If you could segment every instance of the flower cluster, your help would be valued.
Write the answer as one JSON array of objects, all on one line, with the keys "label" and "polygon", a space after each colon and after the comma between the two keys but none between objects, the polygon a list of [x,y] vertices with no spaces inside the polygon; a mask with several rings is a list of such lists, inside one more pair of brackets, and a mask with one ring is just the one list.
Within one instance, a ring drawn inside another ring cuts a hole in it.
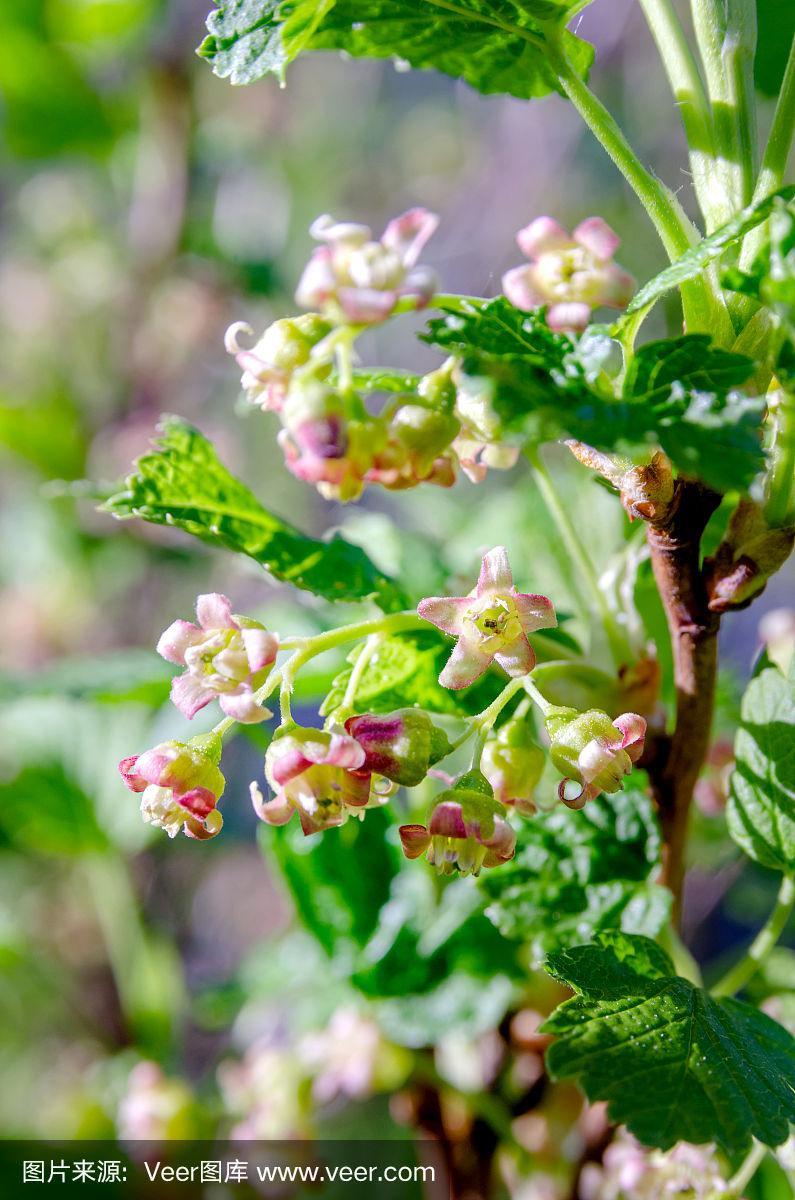
[{"label": "flower cluster", "polygon": [[[282,428],[278,438],[288,469],[298,478],[315,486],[326,499],[354,501],[368,483],[401,490],[426,482],[449,488],[461,470],[475,484],[483,480],[489,469],[508,469],[516,463],[520,449],[508,443],[492,406],[492,381],[468,377],[455,358],[396,396],[376,414],[366,406],[369,393],[378,394],[378,380],[358,387],[353,369],[353,343],[363,329],[381,323],[398,310],[427,306],[436,292],[435,274],[417,260],[438,225],[438,216],[422,208],[413,208],[389,222],[379,241],[367,226],[322,216],[311,227],[312,236],[322,244],[313,253],[300,279],[295,301],[310,312],[276,321],[250,346],[241,345],[240,335],[254,336],[250,326],[238,320],[227,331],[224,344],[242,371],[241,385],[251,403],[279,414]],[[580,331],[596,305],[624,306],[632,290],[632,279],[611,261],[619,240],[600,217],[583,221],[570,237],[551,218],[541,217],[518,233],[519,244],[532,261],[505,274],[503,285],[507,297],[522,310],[548,304],[547,321],[554,330]]]},{"label": "flower cluster", "polygon": [[[197,839],[213,838],[223,823],[217,806],[225,785],[219,766],[222,736],[233,722],[259,721],[271,715],[263,702],[280,685],[282,721],[269,743],[264,762],[267,797],[256,781],[249,788],[257,817],[269,825],[285,825],[296,812],[304,835],[318,834],[383,805],[399,787],[417,788],[460,743],[477,734],[471,769],[455,779],[435,798],[427,823],[404,824],[399,833],[408,858],[424,856],[443,873],[475,874],[506,861],[514,854],[515,834],[507,818],[510,810],[531,816],[548,756],[535,739],[528,711],[532,701],[542,707],[552,765],[566,777],[558,790],[561,801],[576,809],[601,792],[616,792],[642,752],[647,722],[637,714],[626,712],[612,721],[605,711],[557,707],[544,699],[529,679],[537,661],[528,636],[557,624],[549,598],[516,590],[505,547],[497,547],[484,554],[477,584],[467,596],[425,598],[415,614],[403,613],[365,624],[365,631],[377,643],[382,634],[371,632],[395,620],[418,630],[430,622],[457,641],[438,679],[442,687],[461,690],[496,666],[508,678],[498,697],[470,721],[463,735],[453,742],[427,711],[409,706],[384,713],[355,711],[360,662],[357,656],[342,700],[331,709],[323,729],[299,725],[290,714],[289,693],[299,666],[328,645],[329,633],[314,639],[285,639],[283,647],[296,650],[292,660],[276,667],[280,639],[255,620],[235,614],[227,597],[213,593],[197,598],[197,624],[180,620],[172,624],[157,643],[160,653],[186,670],[172,682],[172,701],[189,719],[216,696],[226,716],[211,734],[165,743],[121,762],[120,771],[127,787],[141,795],[142,817],[174,837],[180,830]],[[501,712],[520,691],[524,695],[500,724]],[[370,651],[361,662],[368,670]]]},{"label": "flower cluster", "polygon": [[646,1149],[623,1130],[605,1152],[602,1167],[590,1163],[584,1168],[581,1191],[584,1200],[664,1200],[669,1197],[687,1197],[693,1200],[714,1200],[728,1191],[728,1185],[720,1169],[713,1146],[697,1146],[681,1142],[668,1152]]}]

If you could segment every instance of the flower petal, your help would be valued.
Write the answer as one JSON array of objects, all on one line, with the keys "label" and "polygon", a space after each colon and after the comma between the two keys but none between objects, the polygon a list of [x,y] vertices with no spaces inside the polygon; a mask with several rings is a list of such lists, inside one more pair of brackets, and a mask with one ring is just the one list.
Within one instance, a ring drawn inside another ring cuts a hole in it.
[{"label": "flower petal", "polygon": [[230,600],[222,594],[216,593],[198,595],[196,603],[196,613],[199,624],[203,630],[215,630],[225,628],[237,628],[237,623],[233,620]]},{"label": "flower petal", "polygon": [[203,821],[216,806],[216,797],[208,788],[197,787],[177,797],[179,804],[194,816]]},{"label": "flower petal", "polygon": [[439,681],[442,686],[453,690],[457,690],[467,686],[485,672],[492,660],[492,655],[483,652],[477,645],[461,638],[457,643],[447,663],[440,674]]},{"label": "flower petal", "polygon": [[256,782],[251,782],[250,787],[250,794],[252,805],[257,816],[266,823],[277,826],[286,824],[292,816],[294,809],[286,795],[283,791],[278,792],[272,799],[265,801],[260,788]]},{"label": "flower petal", "polygon": [[525,633],[528,634],[540,629],[557,627],[557,619],[553,605],[550,599],[543,595],[535,594],[515,593],[512,598],[517,610],[520,622]]},{"label": "flower petal", "polygon": [[309,230],[311,236],[316,240],[323,241],[334,246],[341,244],[352,246],[360,246],[372,240],[372,232],[370,228],[363,224],[352,222],[338,222],[328,214],[323,214],[312,223]]},{"label": "flower petal", "polygon": [[646,720],[640,715],[633,713],[623,713],[612,722],[622,735],[621,747],[626,751],[632,762],[637,762],[643,751],[647,726]]},{"label": "flower petal", "polygon": [[425,826],[418,824],[408,824],[399,827],[399,835],[405,856],[409,859],[416,859],[426,852],[431,843],[431,837]]},{"label": "flower petal", "polygon": [[170,695],[171,701],[187,718],[191,719],[214,698],[214,693],[204,688],[194,676],[186,674],[172,679]]},{"label": "flower petal", "polygon": [[223,694],[219,697],[219,704],[221,709],[226,715],[243,724],[255,724],[267,719],[273,715],[271,711],[257,702],[253,692],[247,685],[243,685],[234,692]]},{"label": "flower petal", "polygon": [[462,807],[459,803],[448,801],[443,801],[434,808],[429,821],[428,832],[432,835],[460,839],[465,839],[471,836],[477,837],[477,828],[468,828],[464,818]]},{"label": "flower petal", "polygon": [[125,786],[130,790],[137,793],[143,792],[147,786],[147,781],[141,778],[136,769],[137,760],[139,756],[133,755],[122,759],[119,763],[118,768]]},{"label": "flower petal", "polygon": [[601,217],[591,217],[580,223],[573,231],[573,240],[602,262],[607,262],[612,258],[620,243],[621,239]]},{"label": "flower petal", "polygon": [[423,248],[439,225],[439,216],[421,207],[415,207],[390,221],[386,227],[381,239],[383,245],[397,253],[406,267],[412,267],[416,263]]},{"label": "flower petal", "polygon": [[165,630],[159,639],[156,648],[157,653],[168,661],[178,665],[185,665],[185,650],[202,636],[202,631],[195,624],[182,620],[176,620]]},{"label": "flower petal", "polygon": [[529,673],[535,665],[536,657],[527,637],[523,635],[495,654],[496,661],[510,677],[520,677]]},{"label": "flower petal", "polygon": [[529,265],[522,265],[511,269],[502,276],[502,289],[504,294],[514,306],[524,311],[530,311],[538,307],[544,302],[543,297],[536,288],[533,268]]},{"label": "flower petal", "polygon": [[513,586],[513,578],[506,549],[502,546],[497,546],[488,552],[483,557],[477,585],[477,596],[487,593],[500,592],[509,592]]},{"label": "flower petal", "polygon": [[340,287],[335,294],[347,320],[352,324],[371,324],[385,320],[392,312],[399,298],[398,289],[384,290],[362,287],[358,288],[348,287]]},{"label": "flower petal", "polygon": [[295,301],[300,307],[312,310],[320,308],[327,302],[334,293],[336,285],[331,252],[327,247],[320,247],[313,252],[304,269],[295,292]]},{"label": "flower petal", "polygon": [[458,636],[462,632],[465,613],[472,602],[468,597],[434,597],[424,599],[418,604],[417,611],[419,616],[452,636]]},{"label": "flower petal", "polygon": [[365,749],[349,734],[332,733],[327,753],[322,761],[329,765],[337,766],[347,770],[355,770],[363,765],[366,757]]},{"label": "flower petal", "polygon": [[572,239],[568,233],[558,222],[547,216],[542,216],[537,218],[517,233],[516,240],[523,253],[530,259],[534,259],[543,254],[570,248],[572,244]]},{"label": "flower petal", "polygon": [[583,302],[553,304],[548,310],[546,316],[548,326],[555,332],[579,332],[586,328],[591,316],[591,306]]},{"label": "flower petal", "polygon": [[614,265],[606,269],[604,275],[604,288],[601,298],[602,304],[613,307],[622,308],[627,305],[635,290],[635,281],[633,276],[619,267]]},{"label": "flower petal", "polygon": [[398,290],[400,295],[416,296],[421,306],[429,303],[438,287],[438,275],[432,268],[422,265],[410,269]]},{"label": "flower petal", "polygon": [[244,628],[242,630],[242,638],[251,671],[255,673],[265,669],[275,661],[279,644],[277,635],[267,630],[255,628]]}]

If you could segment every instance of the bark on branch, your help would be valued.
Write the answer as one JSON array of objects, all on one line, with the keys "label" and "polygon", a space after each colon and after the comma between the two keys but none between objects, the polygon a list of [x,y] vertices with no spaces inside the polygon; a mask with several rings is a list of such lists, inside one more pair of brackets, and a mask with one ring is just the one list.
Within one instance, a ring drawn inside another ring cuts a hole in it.
[{"label": "bark on branch", "polygon": [[700,562],[700,543],[705,528],[721,497],[697,483],[679,479],[671,505],[646,529],[654,574],[666,614],[672,642],[677,700],[675,725],[666,756],[651,772],[653,792],[661,824],[664,845],[662,880],[673,892],[676,916],[680,909],[688,818],[694,787],[708,748],[713,713],[717,667],[717,638],[720,616],[710,610]]}]

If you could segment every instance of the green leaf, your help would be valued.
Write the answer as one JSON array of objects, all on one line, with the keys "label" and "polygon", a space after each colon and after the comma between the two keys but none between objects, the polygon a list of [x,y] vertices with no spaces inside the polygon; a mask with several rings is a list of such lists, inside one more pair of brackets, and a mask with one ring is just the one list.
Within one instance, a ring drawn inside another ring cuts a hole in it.
[{"label": "green leaf", "polygon": [[649,797],[639,790],[629,790],[610,797],[601,796],[579,813],[560,807],[523,822],[518,830],[517,856],[501,869],[481,878],[480,887],[491,901],[485,912],[504,936],[527,941],[536,961],[555,949],[582,944],[604,929],[656,935],[667,921],[670,908],[670,892],[652,881],[659,869],[660,837]]},{"label": "green leaf", "polygon": [[[442,634],[430,629],[384,639],[363,673],[356,692],[356,709],[362,712],[389,712],[402,707],[418,706],[432,712],[463,716],[469,716],[481,711],[494,699],[504,685],[504,680],[495,673],[487,674],[470,687],[456,692],[442,687],[438,682],[438,676],[452,650],[453,642]],[[327,715],[342,703],[351,670],[350,665],[336,677],[321,709],[321,715]]]},{"label": "green leaf", "polygon": [[430,991],[376,1002],[375,1012],[379,1025],[388,1038],[412,1049],[435,1044],[444,1035],[452,1032],[472,1038],[498,1027],[514,996],[514,986],[507,976],[498,973],[485,981],[462,973],[449,975]]},{"label": "green leaf", "polygon": [[109,498],[101,508],[121,519],[137,517],[155,524],[174,526],[208,543],[248,555],[279,579],[333,601],[353,601],[371,598],[385,611],[403,608],[405,600],[394,583],[378,571],[365,552],[336,535],[326,542],[308,537],[266,510],[246,486],[233,476],[221,462],[212,443],[197,430],[178,417],[167,416],[162,419],[156,451],[138,458],[134,472],[126,479],[124,489]]},{"label": "green leaf", "polygon": [[755,82],[759,91],[768,96],[777,97],[781,87],[790,47],[795,37],[795,7],[790,0],[756,0],[758,29],[757,46],[754,68]]},{"label": "green leaf", "polygon": [[730,785],[731,791],[727,814],[729,830],[735,842],[752,858],[764,866],[783,872],[791,872],[795,867],[795,676],[786,677],[775,667],[764,668],[749,684],[742,701],[741,724],[735,740],[735,766]]},{"label": "green leaf", "polygon": [[[525,314],[502,297],[431,320],[423,339],[460,358],[463,375],[487,383],[493,405],[506,430],[534,443],[572,436],[604,451],[636,455],[660,445],[683,474],[698,478],[721,491],[746,488],[764,465],[760,431],[764,399],[746,397],[735,390],[750,377],[755,364],[747,357],[712,346],[707,334],[692,334],[644,345],[631,360],[620,396],[614,395],[614,386],[603,374],[595,379],[588,354],[568,336],[550,331],[540,310]],[[606,351],[611,341],[604,336]]]},{"label": "green leaf", "polygon": [[0,829],[3,839],[12,845],[37,855],[80,855],[107,849],[108,841],[97,822],[92,801],[59,762],[25,766],[15,778],[0,784]]},{"label": "green leaf", "polygon": [[207,20],[209,33],[198,53],[211,61],[215,73],[236,83],[248,83],[272,72],[283,80],[286,67],[299,53],[311,50],[338,50],[355,57],[395,58],[421,70],[431,68],[465,81],[483,93],[506,93],[525,99],[561,90],[552,58],[564,53],[576,72],[585,77],[593,59],[592,47],[564,29],[566,24],[590,0],[417,0],[289,0],[224,0]]},{"label": "green leaf", "polygon": [[789,1122],[795,1120],[795,1091],[791,1083],[795,1066],[795,1039],[768,1016],[734,999],[713,1000],[707,992],[675,974],[671,962],[655,943],[646,938],[613,933],[599,935],[595,944],[551,954],[546,969],[577,994],[555,1011],[542,1028],[556,1038],[545,1059],[552,1078],[576,1078],[591,1101],[606,1100],[611,1121],[625,1124],[642,1143],[666,1150],[680,1140],[695,1143],[716,1142],[731,1158],[747,1153],[754,1138],[773,1147],[787,1139]]},{"label": "green leaf", "polygon": [[0,702],[27,696],[59,696],[111,704],[134,702],[156,707],[168,701],[172,672],[165,664],[159,663],[149,650],[130,649],[101,656],[84,656],[62,659],[50,667],[38,672],[26,674],[24,678],[0,674]]},{"label": "green leaf", "polygon": [[708,265],[720,257],[727,248],[735,244],[749,232],[769,218],[774,208],[777,198],[789,200],[795,197],[795,186],[788,186],[781,189],[762,200],[745,208],[735,215],[731,220],[687,251],[681,257],[652,279],[639,290],[626,309],[626,318],[650,307],[666,292],[701,274]]}]

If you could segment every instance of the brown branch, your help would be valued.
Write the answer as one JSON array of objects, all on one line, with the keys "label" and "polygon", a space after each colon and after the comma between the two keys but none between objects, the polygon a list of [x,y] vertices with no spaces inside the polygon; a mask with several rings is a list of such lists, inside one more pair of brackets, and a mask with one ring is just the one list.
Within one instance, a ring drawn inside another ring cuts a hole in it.
[{"label": "brown branch", "polygon": [[673,891],[676,917],[680,909],[688,818],[694,787],[708,748],[713,713],[717,667],[717,638],[720,616],[710,610],[700,563],[700,542],[705,528],[721,497],[697,483],[679,479],[671,504],[648,526],[647,535],[655,578],[666,614],[671,637],[677,698],[675,727],[664,760],[654,764],[650,772],[663,838],[662,881]]}]

